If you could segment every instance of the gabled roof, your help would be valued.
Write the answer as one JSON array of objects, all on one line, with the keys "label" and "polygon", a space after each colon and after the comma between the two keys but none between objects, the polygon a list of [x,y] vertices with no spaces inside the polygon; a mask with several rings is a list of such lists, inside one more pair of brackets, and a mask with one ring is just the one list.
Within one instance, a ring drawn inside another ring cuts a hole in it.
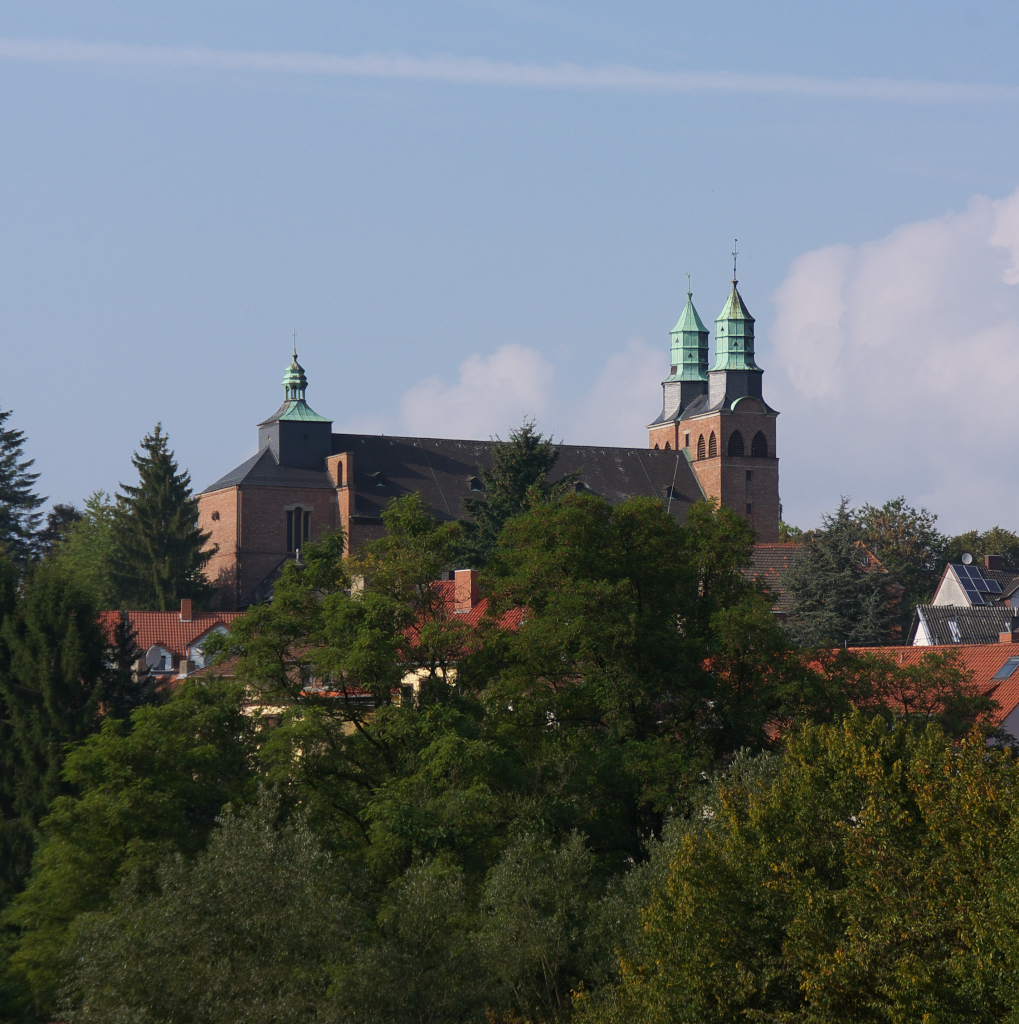
[{"label": "gabled roof", "polygon": [[[237,612],[194,612],[190,621],[182,621],[179,612],[128,611],[128,615],[136,633],[136,645],[143,652],[156,645],[182,657],[186,654],[191,645],[217,626],[225,628],[243,613]],[[114,631],[120,618],[120,611],[108,611],[100,614],[99,621],[108,639],[112,640]]]},{"label": "gabled roof", "polygon": [[[927,645],[992,644],[997,642],[1000,634],[1011,632],[1016,628],[1017,611],[1001,605],[970,606],[932,605],[918,605],[916,610],[908,641],[911,645],[916,644],[917,637],[922,633],[927,637]],[[917,646],[924,647],[922,640]]]},{"label": "gabled roof", "polygon": [[[915,646],[851,649],[860,653],[884,657],[900,666],[916,666],[929,653],[950,653],[956,655],[958,665],[972,674],[971,681],[981,695],[989,697],[998,703],[999,707],[993,714],[993,722],[1000,726],[1019,705],[1019,643],[992,643],[980,645],[940,646]],[[1005,678],[993,679],[999,673]]]},{"label": "gabled roof", "polygon": [[781,613],[788,613],[792,606],[792,600],[781,585],[782,577],[791,567],[796,554],[801,545],[793,542],[755,544],[752,565],[744,571],[744,575],[758,579],[765,584],[777,598],[772,610]]}]

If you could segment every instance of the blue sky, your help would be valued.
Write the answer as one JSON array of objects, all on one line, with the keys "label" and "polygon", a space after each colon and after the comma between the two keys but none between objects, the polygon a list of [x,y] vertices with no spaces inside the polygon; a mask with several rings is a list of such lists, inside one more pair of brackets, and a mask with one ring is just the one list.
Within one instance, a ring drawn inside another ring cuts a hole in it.
[{"label": "blue sky", "polygon": [[0,3],[0,403],[27,432],[44,494],[66,502],[131,479],[130,452],[158,419],[200,488],[253,453],[256,422],[276,409],[294,327],[312,405],[342,428],[468,435],[504,434],[527,413],[571,443],[640,445],[659,407],[670,329],[682,306],[687,270],[704,321],[718,314],[727,293],[733,237],[739,236],[741,293],[756,316],[766,398],[777,408],[785,516],[807,527],[846,493],[858,502],[905,496],[938,512],[946,529],[1018,525],[1019,486],[1007,478],[1012,396],[1019,381],[1019,200],[1019,80],[1014,59],[1019,7],[1002,3],[437,3],[35,3]]}]

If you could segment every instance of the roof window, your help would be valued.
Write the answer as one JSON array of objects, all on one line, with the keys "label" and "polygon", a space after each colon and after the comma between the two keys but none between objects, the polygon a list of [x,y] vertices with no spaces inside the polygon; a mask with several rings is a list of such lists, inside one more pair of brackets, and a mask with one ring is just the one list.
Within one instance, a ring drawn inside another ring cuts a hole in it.
[{"label": "roof window", "polygon": [[1019,657],[1010,657],[992,677],[992,680],[1004,680],[1010,678],[1011,676],[1019,666]]}]

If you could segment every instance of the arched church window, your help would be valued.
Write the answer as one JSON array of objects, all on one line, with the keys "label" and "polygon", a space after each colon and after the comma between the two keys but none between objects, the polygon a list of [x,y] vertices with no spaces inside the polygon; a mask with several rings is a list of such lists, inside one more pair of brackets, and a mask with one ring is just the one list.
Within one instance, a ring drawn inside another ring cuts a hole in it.
[{"label": "arched church window", "polygon": [[286,511],[287,537],[287,551],[292,552],[304,546],[305,542],[310,541],[310,520],[311,512],[300,507]]},{"label": "arched church window", "polygon": [[665,445],[665,450],[671,450],[671,446],[670,442],[667,441]]},{"label": "arched church window", "polygon": [[718,448],[716,435],[714,431],[712,431],[709,436],[708,445],[708,458],[716,458],[718,454]]},{"label": "arched church window", "polygon": [[733,457],[741,457],[745,455],[744,441],[740,430],[735,430],[730,436],[727,447],[727,455]]},{"label": "arched church window", "polygon": [[753,437],[751,447],[751,457],[767,458],[769,455],[767,438],[762,431],[758,431]]},{"label": "arched church window", "polygon": [[656,450],[659,450],[659,445],[657,442],[654,446],[655,451]]},{"label": "arched church window", "polygon": [[706,456],[705,440],[703,435],[700,435],[698,439],[697,448],[697,456],[698,460],[703,460]]}]

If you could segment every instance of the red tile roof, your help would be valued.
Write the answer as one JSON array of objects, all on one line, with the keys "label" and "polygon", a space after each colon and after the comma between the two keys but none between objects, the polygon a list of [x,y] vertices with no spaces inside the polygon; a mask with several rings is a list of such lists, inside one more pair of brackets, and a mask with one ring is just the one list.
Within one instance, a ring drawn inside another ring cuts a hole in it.
[{"label": "red tile roof", "polygon": [[[136,632],[136,642],[139,649],[145,651],[157,644],[172,653],[184,657],[190,645],[218,625],[226,628],[243,613],[237,612],[194,612],[190,621],[181,621],[180,611],[164,612],[128,611],[128,615]],[[100,613],[99,620],[107,635],[111,639],[120,615],[116,610]]]},{"label": "red tile roof", "polygon": [[758,579],[766,585],[772,593],[777,596],[773,610],[777,612],[788,612],[791,606],[791,600],[780,585],[781,578],[790,567],[800,545],[796,543],[763,543],[754,545],[752,565],[745,571],[745,575]]},{"label": "red tile roof", "polygon": [[971,681],[982,695],[990,697],[1000,705],[993,715],[994,724],[1000,725],[1019,704],[1019,668],[1006,680],[993,680],[992,676],[1012,657],[1019,658],[1019,643],[1000,643],[996,644],[935,646],[903,646],[879,648],[853,648],[857,653],[882,656],[901,666],[914,666],[920,663],[925,654],[936,653],[955,653],[959,666],[972,673]]}]

